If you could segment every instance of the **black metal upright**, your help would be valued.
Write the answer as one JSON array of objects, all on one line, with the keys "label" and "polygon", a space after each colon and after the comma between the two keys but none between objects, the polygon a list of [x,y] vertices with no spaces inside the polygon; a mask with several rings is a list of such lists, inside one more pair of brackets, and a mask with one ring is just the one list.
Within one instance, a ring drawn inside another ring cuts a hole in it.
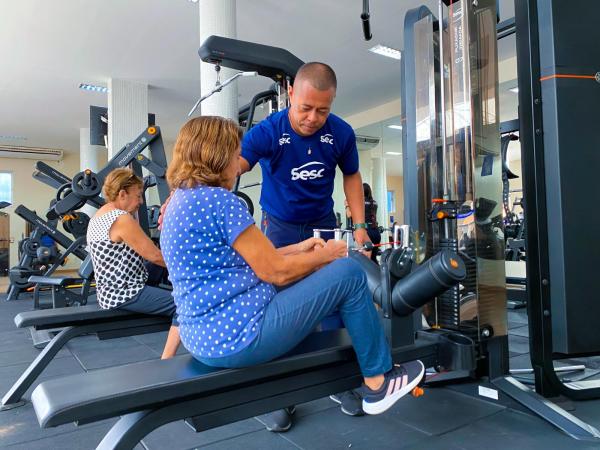
[{"label": "black metal upright", "polygon": [[544,319],[544,314],[549,318],[550,312],[548,285],[547,224],[544,218],[540,218],[540,211],[545,211],[545,198],[544,157],[543,147],[540,73],[537,7],[534,0],[516,0],[515,5],[515,13],[518,70],[520,131],[522,171],[525,206],[525,214],[528,219],[526,232],[528,239],[527,273],[529,330],[530,341],[536,345],[530,345],[530,353],[536,379],[536,391],[545,396],[553,396],[557,395],[541,369],[546,353],[552,355],[551,322]]},{"label": "black metal upright", "polygon": [[[568,353],[568,349],[588,350],[591,337],[586,344],[576,341],[576,334],[582,334],[583,323],[576,330],[571,322],[563,324],[567,310],[574,317],[580,311],[573,309],[594,300],[588,296],[592,280],[581,280],[581,275],[591,268],[577,266],[579,253],[580,265],[594,258],[586,246],[593,249],[595,242],[582,242],[589,217],[568,215],[569,202],[584,205],[591,192],[585,186],[592,182],[581,178],[586,169],[593,161],[585,158],[586,147],[592,144],[594,131],[585,115],[590,111],[586,107],[569,104],[559,90],[567,90],[567,96],[576,97],[578,92],[594,95],[583,83],[596,83],[586,75],[574,74],[583,68],[559,64],[560,51],[555,51],[553,46],[559,32],[565,32],[564,28],[580,26],[564,19],[566,5],[559,5],[556,1],[539,3],[535,0],[517,0],[515,4],[518,60],[520,136],[522,149],[522,168],[526,217],[528,306],[531,360],[535,375],[536,391],[546,397],[565,395],[574,399],[594,398],[600,396],[599,387],[576,388],[559,380],[554,371],[553,360],[557,353]],[[559,41],[572,56],[573,51],[586,52],[573,38]],[[592,4],[578,1],[580,8],[569,2],[568,8],[578,11],[577,16]],[[559,132],[567,127],[570,122],[570,129],[569,142]],[[543,89],[542,82],[553,81],[554,85]],[[583,282],[578,287],[571,284],[578,278]],[[583,295],[577,299],[573,294],[574,289]],[[556,18],[559,8],[562,12],[562,21]],[[573,269],[579,273],[578,277],[573,277]],[[563,186],[570,177],[570,186]],[[600,86],[590,86],[599,92]],[[579,105],[586,102],[580,97]],[[580,199],[575,197],[577,188]],[[570,159],[570,164],[565,163],[566,158]],[[576,59],[569,55],[570,62]],[[581,169],[573,173],[576,166]],[[584,28],[591,32],[593,28]]]}]

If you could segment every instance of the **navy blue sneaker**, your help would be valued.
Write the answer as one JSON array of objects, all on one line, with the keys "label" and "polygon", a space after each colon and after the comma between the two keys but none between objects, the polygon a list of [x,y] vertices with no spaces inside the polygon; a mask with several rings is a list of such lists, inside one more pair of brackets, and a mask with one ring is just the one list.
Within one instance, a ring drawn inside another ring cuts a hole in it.
[{"label": "navy blue sneaker", "polygon": [[287,431],[291,428],[292,424],[292,416],[295,412],[295,405],[287,408],[275,411],[258,417],[258,420],[263,423],[268,431],[275,432],[283,432]]},{"label": "navy blue sneaker", "polygon": [[341,405],[341,411],[345,414],[351,416],[363,416],[364,412],[362,408],[362,400],[356,392],[352,391],[346,391],[341,393],[332,395],[328,398]]},{"label": "navy blue sneaker", "polygon": [[366,414],[374,415],[383,413],[396,403],[402,397],[408,393],[419,384],[424,375],[425,371],[424,365],[421,361],[417,360],[399,365],[395,365],[391,370],[384,374],[385,379],[383,385],[376,391],[372,390],[365,385],[362,386],[361,391],[363,399],[362,407]]}]

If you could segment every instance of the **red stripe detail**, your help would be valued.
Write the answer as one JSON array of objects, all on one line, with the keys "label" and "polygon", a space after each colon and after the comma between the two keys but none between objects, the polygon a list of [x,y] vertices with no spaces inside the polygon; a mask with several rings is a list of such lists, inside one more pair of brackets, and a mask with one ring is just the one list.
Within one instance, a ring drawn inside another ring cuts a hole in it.
[{"label": "red stripe detail", "polygon": [[546,76],[540,78],[540,81],[544,81],[546,80],[559,78],[574,79],[596,79],[595,75],[585,75],[565,74],[555,74]]}]

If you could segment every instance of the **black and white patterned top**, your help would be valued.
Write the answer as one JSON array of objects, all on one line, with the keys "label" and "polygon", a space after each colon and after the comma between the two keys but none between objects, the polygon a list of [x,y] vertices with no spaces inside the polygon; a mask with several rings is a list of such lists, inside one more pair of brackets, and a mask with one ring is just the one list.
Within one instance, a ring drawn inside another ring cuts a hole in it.
[{"label": "black and white patterned top", "polygon": [[105,309],[113,308],[129,300],[142,290],[148,278],[148,273],[144,265],[143,258],[124,242],[117,243],[110,240],[110,228],[118,217],[128,213],[124,210],[114,209],[100,216],[93,217],[89,223],[87,233],[88,250],[91,256],[95,274],[97,298],[99,305]]}]

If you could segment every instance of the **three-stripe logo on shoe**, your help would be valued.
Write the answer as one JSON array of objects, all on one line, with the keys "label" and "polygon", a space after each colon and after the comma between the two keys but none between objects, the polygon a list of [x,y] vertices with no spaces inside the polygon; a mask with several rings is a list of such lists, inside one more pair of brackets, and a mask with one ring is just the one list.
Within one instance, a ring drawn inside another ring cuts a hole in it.
[{"label": "three-stripe logo on shoe", "polygon": [[386,395],[387,396],[388,396],[398,391],[408,384],[408,378],[407,374],[404,374],[401,378],[397,377],[391,380],[390,381]]}]

